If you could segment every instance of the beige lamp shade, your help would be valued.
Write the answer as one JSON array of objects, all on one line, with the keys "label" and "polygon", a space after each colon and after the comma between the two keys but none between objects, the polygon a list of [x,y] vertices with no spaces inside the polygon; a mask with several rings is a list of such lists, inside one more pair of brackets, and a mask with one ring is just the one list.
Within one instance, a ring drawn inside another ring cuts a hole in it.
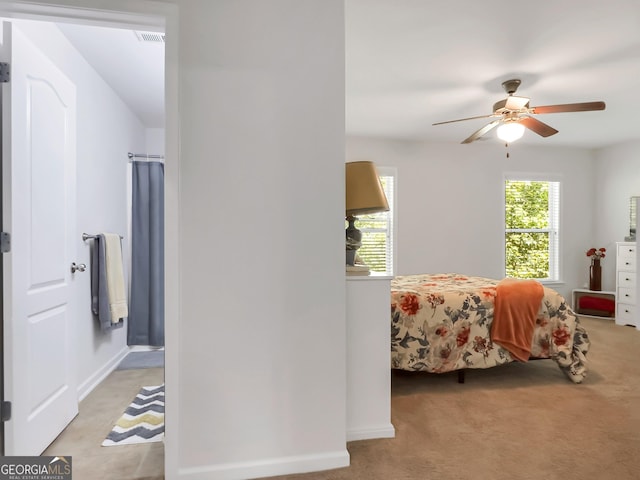
[{"label": "beige lamp shade", "polygon": [[374,163],[370,161],[346,162],[346,215],[356,215],[380,212],[389,210],[389,206]]}]

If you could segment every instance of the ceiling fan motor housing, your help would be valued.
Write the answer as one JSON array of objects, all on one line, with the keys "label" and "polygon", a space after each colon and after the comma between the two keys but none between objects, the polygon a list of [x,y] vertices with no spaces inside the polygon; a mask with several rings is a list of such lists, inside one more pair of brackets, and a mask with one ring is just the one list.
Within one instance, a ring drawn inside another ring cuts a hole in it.
[{"label": "ceiling fan motor housing", "polygon": [[529,108],[529,99],[525,97],[510,96],[506,98],[497,102],[493,105],[493,109],[494,113],[501,113],[517,111],[521,111]]}]

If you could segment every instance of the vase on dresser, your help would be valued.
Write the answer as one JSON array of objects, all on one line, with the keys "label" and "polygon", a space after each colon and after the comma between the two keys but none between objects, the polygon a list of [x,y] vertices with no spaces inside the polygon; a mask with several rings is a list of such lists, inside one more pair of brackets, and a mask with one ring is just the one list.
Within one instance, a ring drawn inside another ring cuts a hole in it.
[{"label": "vase on dresser", "polygon": [[602,273],[601,268],[600,259],[592,259],[590,267],[589,290],[596,291],[602,291],[601,284],[601,279]]}]

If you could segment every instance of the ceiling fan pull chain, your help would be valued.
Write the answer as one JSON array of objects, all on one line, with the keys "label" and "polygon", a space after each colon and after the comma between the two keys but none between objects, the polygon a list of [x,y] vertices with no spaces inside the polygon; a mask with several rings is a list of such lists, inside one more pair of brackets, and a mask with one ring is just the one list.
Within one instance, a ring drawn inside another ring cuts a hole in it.
[{"label": "ceiling fan pull chain", "polygon": [[507,159],[511,157],[510,156],[508,149],[509,145],[508,143],[505,143],[505,148],[507,149],[506,156]]}]

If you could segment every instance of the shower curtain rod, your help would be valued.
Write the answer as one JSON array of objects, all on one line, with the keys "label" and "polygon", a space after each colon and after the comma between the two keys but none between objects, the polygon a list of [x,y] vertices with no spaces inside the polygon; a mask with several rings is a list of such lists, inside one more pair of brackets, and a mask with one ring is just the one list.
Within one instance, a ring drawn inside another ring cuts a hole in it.
[{"label": "shower curtain rod", "polygon": [[159,159],[165,159],[164,155],[157,155],[143,154],[139,154],[128,152],[128,157],[131,162],[133,158]]}]

